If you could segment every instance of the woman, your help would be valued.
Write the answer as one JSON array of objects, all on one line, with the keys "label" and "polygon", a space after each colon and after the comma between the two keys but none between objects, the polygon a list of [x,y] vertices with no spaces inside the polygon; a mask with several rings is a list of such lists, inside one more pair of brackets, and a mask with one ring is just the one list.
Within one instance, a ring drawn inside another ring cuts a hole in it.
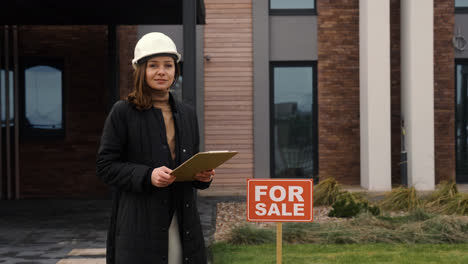
[{"label": "woman", "polygon": [[195,189],[203,189],[208,188],[215,174],[214,170],[197,173],[192,182],[176,182],[175,177],[170,175],[172,170],[199,151],[199,134],[196,114],[191,107],[175,100],[169,91],[177,80],[180,72],[178,63],[180,56],[173,41],[167,36],[157,31],[145,35],[138,42],[135,48],[135,56],[132,62],[134,69],[135,87],[126,100],[122,100],[115,103],[106,120],[97,157],[97,175],[106,183],[116,188],[107,242],[107,263],[125,264],[166,263],[206,263],[205,246],[195,199],[196,195]]}]

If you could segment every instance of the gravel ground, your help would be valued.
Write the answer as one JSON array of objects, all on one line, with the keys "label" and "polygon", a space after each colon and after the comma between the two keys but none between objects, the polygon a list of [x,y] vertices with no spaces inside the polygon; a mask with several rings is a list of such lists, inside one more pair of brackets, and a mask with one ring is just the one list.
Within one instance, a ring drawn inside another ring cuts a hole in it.
[{"label": "gravel ground", "polygon": [[[217,206],[216,229],[214,237],[215,241],[219,241],[226,240],[230,230],[235,227],[241,226],[247,224],[246,217],[246,202],[218,202]],[[321,207],[314,207],[314,222],[328,222],[347,221],[341,218],[328,217],[328,214],[332,207]],[[270,227],[275,225],[275,223],[267,222],[255,222],[251,223],[261,227]]]}]

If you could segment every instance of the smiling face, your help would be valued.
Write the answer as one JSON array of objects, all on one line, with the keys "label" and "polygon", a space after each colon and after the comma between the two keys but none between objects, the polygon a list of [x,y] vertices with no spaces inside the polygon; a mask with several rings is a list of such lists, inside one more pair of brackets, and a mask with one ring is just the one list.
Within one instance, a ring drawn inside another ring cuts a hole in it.
[{"label": "smiling face", "polygon": [[174,81],[175,75],[175,63],[173,58],[169,56],[157,56],[159,57],[154,57],[148,60],[146,64],[146,70],[145,79],[148,86],[152,89],[159,91],[166,91],[170,88]]}]

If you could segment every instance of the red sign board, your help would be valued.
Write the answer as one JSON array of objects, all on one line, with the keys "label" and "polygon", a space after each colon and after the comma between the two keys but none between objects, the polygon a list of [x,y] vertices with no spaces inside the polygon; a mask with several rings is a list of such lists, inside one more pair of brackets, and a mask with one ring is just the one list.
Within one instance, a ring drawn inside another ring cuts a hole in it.
[{"label": "red sign board", "polygon": [[247,179],[247,221],[256,222],[313,222],[313,179]]}]

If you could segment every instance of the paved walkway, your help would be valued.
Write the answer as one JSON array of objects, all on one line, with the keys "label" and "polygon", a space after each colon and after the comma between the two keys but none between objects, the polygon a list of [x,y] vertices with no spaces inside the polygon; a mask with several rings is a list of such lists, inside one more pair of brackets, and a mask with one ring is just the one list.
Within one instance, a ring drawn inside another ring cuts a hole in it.
[{"label": "paved walkway", "polygon": [[[111,200],[19,200],[15,201],[0,201],[0,264],[101,264],[105,263],[105,244],[111,205]],[[198,202],[206,244],[210,245],[214,238],[216,215],[216,203],[222,201],[241,201],[246,199],[237,197],[206,197],[200,196]]]},{"label": "paved walkway", "polygon": [[106,234],[111,202],[106,200],[19,200],[15,201],[0,201],[0,264],[16,263],[20,264],[45,263],[50,264],[58,262],[74,248],[101,248],[105,247]]}]

